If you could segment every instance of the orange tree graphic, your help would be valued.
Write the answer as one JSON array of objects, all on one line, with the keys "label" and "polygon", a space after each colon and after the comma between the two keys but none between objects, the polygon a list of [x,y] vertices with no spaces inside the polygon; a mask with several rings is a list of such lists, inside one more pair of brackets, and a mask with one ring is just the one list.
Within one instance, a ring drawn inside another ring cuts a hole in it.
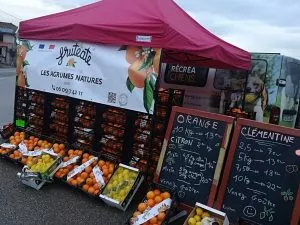
[{"label": "orange tree graphic", "polygon": [[143,98],[144,106],[147,112],[149,113],[152,106],[154,100],[154,96],[155,86],[157,78],[159,71],[159,65],[160,61],[161,49],[145,47],[131,46],[122,46],[119,50],[126,50],[126,60],[130,65],[128,69],[128,76],[126,84],[129,91],[132,92],[136,88],[144,88]]}]

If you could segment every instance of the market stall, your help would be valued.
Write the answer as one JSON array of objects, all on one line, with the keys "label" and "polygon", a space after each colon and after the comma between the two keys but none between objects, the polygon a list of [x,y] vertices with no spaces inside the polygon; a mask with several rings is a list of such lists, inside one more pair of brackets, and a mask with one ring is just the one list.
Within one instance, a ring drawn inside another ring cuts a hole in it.
[{"label": "market stall", "polygon": [[[156,170],[156,180],[160,183],[150,187],[147,195],[131,219],[135,225],[145,223],[145,218],[141,219],[150,207],[153,222],[163,221],[172,210],[178,188],[170,188],[170,182],[176,183],[182,174],[172,176],[172,172],[164,170],[163,166],[168,163],[165,154],[184,155],[181,144],[189,144],[176,142],[176,146],[172,149],[166,142],[170,138],[183,141],[181,134],[173,136],[169,133],[176,129],[175,124],[189,130],[192,139],[197,132],[208,135],[207,139],[190,145],[194,150],[206,146],[206,152],[198,153],[199,157],[208,160],[207,169],[200,181],[204,184],[200,188],[193,187],[196,193],[190,194],[190,187],[181,188],[179,195],[179,203],[184,203],[191,207],[195,206],[208,213],[214,210],[197,202],[213,207],[219,187],[220,178],[234,120],[230,117],[190,110],[174,108],[170,122],[170,116],[173,106],[182,106],[183,96],[182,91],[175,88],[160,90],[158,79],[161,63],[178,63],[185,65],[174,69],[180,71],[194,70],[193,66],[243,70],[250,70],[250,54],[224,41],[210,33],[196,22],[171,0],[160,1],[104,0],[89,5],[68,11],[21,22],[19,31],[20,43],[18,49],[17,72],[17,84],[15,106],[15,127],[25,129],[24,133],[17,131],[9,141],[12,146],[4,146],[1,152],[13,161],[23,164],[40,175],[49,157],[42,155],[54,153],[61,156],[63,162],[54,175],[57,179],[98,198],[110,205],[125,211],[144,178],[151,183]],[[189,218],[192,222],[201,216],[207,215],[194,210]],[[199,124],[193,124],[188,120],[180,122],[179,116],[193,117]],[[176,171],[189,163],[178,159]],[[191,172],[197,177],[197,168],[192,168]],[[227,219],[226,215],[221,212],[215,212],[219,215]],[[163,206],[163,214],[157,211]],[[292,211],[295,204],[291,204],[290,213]],[[23,142],[26,147],[18,147]],[[53,150],[45,154],[45,149]],[[166,185],[171,189],[159,186]],[[176,119],[178,124],[173,123]]]}]

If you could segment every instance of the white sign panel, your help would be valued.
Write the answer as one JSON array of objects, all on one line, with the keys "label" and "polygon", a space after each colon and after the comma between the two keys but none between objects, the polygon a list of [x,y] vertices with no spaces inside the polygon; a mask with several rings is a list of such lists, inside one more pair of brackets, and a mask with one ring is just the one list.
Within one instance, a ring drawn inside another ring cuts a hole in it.
[{"label": "white sign panel", "polygon": [[146,113],[153,113],[154,98],[153,97],[157,75],[160,53],[159,49],[146,48],[142,47],[120,46],[90,44],[78,42],[62,41],[52,41],[22,40],[22,46],[18,47],[17,71],[18,79],[18,85],[32,89],[71,97],[99,103]]}]

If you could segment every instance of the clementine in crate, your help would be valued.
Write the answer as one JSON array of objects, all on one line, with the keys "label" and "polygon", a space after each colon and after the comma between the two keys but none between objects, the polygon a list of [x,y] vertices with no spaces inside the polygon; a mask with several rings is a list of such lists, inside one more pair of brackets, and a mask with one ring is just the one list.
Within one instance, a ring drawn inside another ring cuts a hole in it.
[{"label": "clementine in crate", "polygon": [[[162,202],[162,201],[171,197],[171,194],[168,192],[163,192],[158,189],[154,189],[156,190],[151,190],[147,192],[144,202],[142,202],[138,205],[137,210],[133,215],[131,219],[130,218],[130,223],[132,224],[138,219],[137,217],[145,212],[150,210],[157,205]],[[149,219],[145,222],[141,224],[161,224],[165,219],[167,214],[167,209],[165,210],[160,210],[157,215]]]},{"label": "clementine in crate", "polygon": [[[95,195],[95,196],[100,194],[101,189],[97,181],[93,172],[93,168],[94,167],[90,166],[86,168],[85,169],[85,173],[86,171],[89,175],[87,179],[86,178],[85,183],[82,188],[83,190],[91,195]],[[114,170],[115,166],[114,164],[108,161],[100,160],[99,160],[97,164],[99,168],[102,172],[102,176],[105,183],[106,185],[108,182],[110,177]],[[85,157],[91,157],[86,155]]]},{"label": "clementine in crate", "polygon": [[[55,173],[55,177],[58,178],[62,178],[66,176],[69,172],[75,168],[76,162],[65,167],[61,168]],[[68,149],[67,155],[63,158],[63,162],[66,162],[73,158],[77,156],[80,157],[82,155],[83,151],[81,150],[76,150],[70,149],[69,151]],[[54,143],[53,148],[59,148],[58,145],[59,144],[55,144]]]}]

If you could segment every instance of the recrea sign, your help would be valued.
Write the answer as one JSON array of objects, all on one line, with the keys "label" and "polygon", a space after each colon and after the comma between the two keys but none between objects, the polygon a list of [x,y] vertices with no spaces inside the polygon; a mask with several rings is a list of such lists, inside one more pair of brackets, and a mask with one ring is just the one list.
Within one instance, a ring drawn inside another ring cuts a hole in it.
[{"label": "recrea sign", "polygon": [[18,85],[27,88],[71,97],[99,103],[142,112],[153,113],[154,98],[153,96],[158,72],[160,53],[160,49],[156,49],[141,47],[102,45],[77,42],[63,41],[53,41],[23,40],[22,45],[18,46],[17,69],[18,81]]}]

